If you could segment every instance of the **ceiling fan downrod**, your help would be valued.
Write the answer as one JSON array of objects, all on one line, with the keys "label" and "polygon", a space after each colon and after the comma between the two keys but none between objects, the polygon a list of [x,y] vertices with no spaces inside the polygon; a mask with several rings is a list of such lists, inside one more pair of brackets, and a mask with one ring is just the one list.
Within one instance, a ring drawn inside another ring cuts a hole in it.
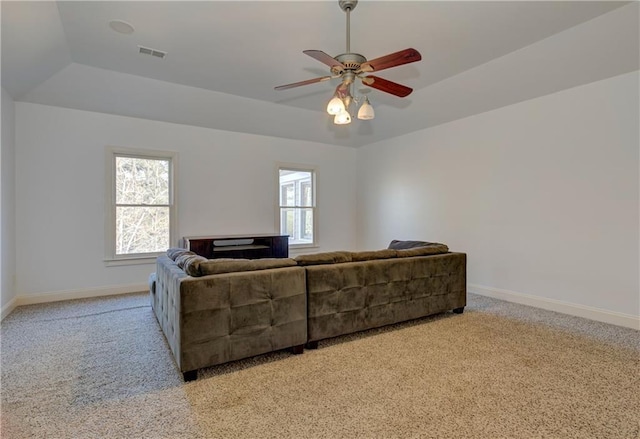
[{"label": "ceiling fan downrod", "polygon": [[339,0],[339,5],[341,9],[345,12],[347,16],[346,25],[346,53],[350,53],[350,12],[357,6],[358,0]]}]

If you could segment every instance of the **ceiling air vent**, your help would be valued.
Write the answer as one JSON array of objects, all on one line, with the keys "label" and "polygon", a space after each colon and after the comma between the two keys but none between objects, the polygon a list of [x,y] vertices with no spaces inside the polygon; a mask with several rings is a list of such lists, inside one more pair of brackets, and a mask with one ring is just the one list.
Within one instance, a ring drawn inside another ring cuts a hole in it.
[{"label": "ceiling air vent", "polygon": [[149,55],[163,59],[166,57],[167,53],[163,51],[157,50],[142,46],[138,46],[140,54]]}]

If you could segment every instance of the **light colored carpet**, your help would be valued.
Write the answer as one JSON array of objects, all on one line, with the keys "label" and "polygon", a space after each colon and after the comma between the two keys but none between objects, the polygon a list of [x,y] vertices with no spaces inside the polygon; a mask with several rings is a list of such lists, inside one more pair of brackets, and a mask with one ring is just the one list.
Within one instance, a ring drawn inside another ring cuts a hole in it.
[{"label": "light colored carpet", "polygon": [[284,351],[199,371],[199,380],[184,384],[174,364],[145,293],[20,307],[1,323],[1,438],[424,438],[640,438],[640,332],[469,294],[469,304],[462,316],[450,313],[322,342],[319,349],[296,356]]}]

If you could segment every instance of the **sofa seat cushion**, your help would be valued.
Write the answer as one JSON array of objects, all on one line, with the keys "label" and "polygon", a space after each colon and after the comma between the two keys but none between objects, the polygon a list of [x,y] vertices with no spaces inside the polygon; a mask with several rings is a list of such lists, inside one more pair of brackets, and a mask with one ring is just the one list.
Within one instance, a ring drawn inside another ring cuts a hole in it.
[{"label": "sofa seat cushion", "polygon": [[200,276],[212,275],[225,273],[251,271],[297,266],[296,261],[290,258],[281,258],[243,259],[219,258],[207,260],[199,263],[199,270]]},{"label": "sofa seat cushion", "polygon": [[336,251],[332,252],[327,252],[311,254],[301,255],[297,256],[295,259],[298,265],[302,266],[327,264],[342,263],[351,262],[352,260],[351,252],[343,251]]}]

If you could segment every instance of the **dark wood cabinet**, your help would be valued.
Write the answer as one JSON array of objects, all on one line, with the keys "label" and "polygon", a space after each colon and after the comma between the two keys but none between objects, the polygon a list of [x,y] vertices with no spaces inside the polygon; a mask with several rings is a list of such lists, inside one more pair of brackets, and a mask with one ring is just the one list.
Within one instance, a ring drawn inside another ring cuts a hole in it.
[{"label": "dark wood cabinet", "polygon": [[272,258],[288,258],[288,235],[280,235],[262,234],[260,235],[231,235],[209,236],[185,237],[182,240],[182,247],[190,250],[197,254],[209,259],[222,258],[238,258],[249,259]]}]

